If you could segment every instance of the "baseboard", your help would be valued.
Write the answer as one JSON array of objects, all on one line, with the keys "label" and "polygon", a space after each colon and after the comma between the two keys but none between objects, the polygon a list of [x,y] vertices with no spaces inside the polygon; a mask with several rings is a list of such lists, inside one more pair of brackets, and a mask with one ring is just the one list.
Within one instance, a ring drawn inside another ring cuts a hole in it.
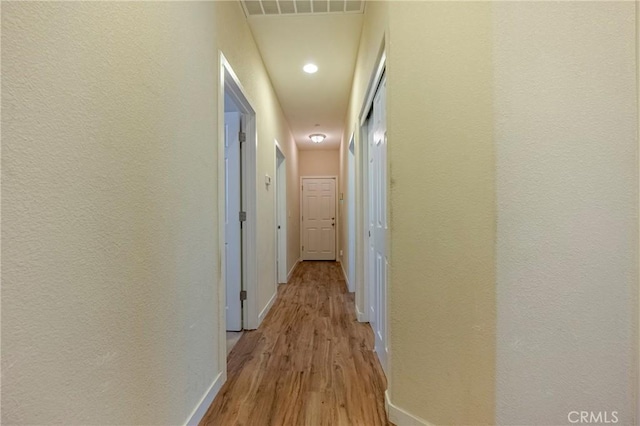
[{"label": "baseboard", "polygon": [[258,319],[258,327],[262,322],[263,320],[266,316],[273,305],[277,297],[277,291],[276,291],[271,298],[265,307],[260,313]]},{"label": "baseboard", "polygon": [[388,420],[398,426],[435,426],[425,420],[413,415],[402,409],[398,407],[391,402],[388,390],[385,390],[385,406],[388,416]]},{"label": "baseboard", "polygon": [[355,306],[357,318],[358,322],[365,323],[363,322],[368,322],[366,318],[365,319],[365,314],[358,309],[357,302]]},{"label": "baseboard", "polygon": [[220,372],[215,379],[212,384],[190,416],[185,424],[188,426],[197,426],[204,416],[211,405],[215,397],[219,391],[226,380],[226,376],[225,372]]},{"label": "baseboard", "polygon": [[299,263],[300,263],[301,259],[299,258],[294,264],[287,275],[287,282],[290,281],[292,275]]},{"label": "baseboard", "polygon": [[347,273],[344,268],[344,263],[339,261],[341,268],[347,288],[349,292],[352,292],[349,281]]}]

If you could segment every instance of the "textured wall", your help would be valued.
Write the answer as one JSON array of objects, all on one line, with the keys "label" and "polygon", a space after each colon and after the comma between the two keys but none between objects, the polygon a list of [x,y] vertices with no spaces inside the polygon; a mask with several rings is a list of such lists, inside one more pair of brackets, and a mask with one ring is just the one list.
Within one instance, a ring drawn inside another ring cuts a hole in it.
[{"label": "textured wall", "polygon": [[215,37],[212,4],[128,3],[15,3],[2,5],[3,254],[2,313],[2,424],[96,424],[183,423],[217,373],[215,290],[217,276],[216,135]]},{"label": "textured wall", "polygon": [[[340,176],[340,152],[336,150],[329,151],[325,150],[301,150],[299,153],[299,172],[301,177],[306,176]],[[335,191],[339,191],[337,187]]]},{"label": "textured wall", "polygon": [[[183,424],[225,364],[217,355],[225,337],[218,335],[218,294],[219,266],[217,212],[217,140],[218,48],[222,49],[244,84],[259,116],[259,236],[262,307],[275,291],[273,209],[273,193],[264,187],[264,173],[274,174],[273,140],[278,138],[289,158],[295,159],[296,150],[238,2],[145,3],[141,2],[15,2],[2,4],[2,171],[3,199],[2,232],[2,424]],[[289,235],[297,241],[297,220]]]},{"label": "textured wall", "polygon": [[636,342],[638,199],[637,129],[635,41],[635,6],[633,2],[535,2],[494,4],[495,123],[498,175],[498,332],[497,421],[502,424],[566,424],[569,410],[617,411],[620,424],[633,424]]},{"label": "textured wall", "polygon": [[391,397],[394,404],[434,424],[471,424],[494,423],[495,307],[495,178],[491,78],[491,11],[489,2],[393,2],[390,7],[387,91],[390,233],[389,319],[391,354]]}]

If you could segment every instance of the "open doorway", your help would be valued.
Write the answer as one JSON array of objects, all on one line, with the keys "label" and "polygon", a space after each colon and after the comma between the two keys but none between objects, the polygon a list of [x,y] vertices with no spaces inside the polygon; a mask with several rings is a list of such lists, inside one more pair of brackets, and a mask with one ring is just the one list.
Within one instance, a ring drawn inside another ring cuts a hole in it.
[{"label": "open doorway", "polygon": [[276,210],[275,214],[276,220],[276,271],[278,283],[287,283],[287,192],[286,179],[287,175],[286,170],[286,159],[276,140],[275,144],[276,162],[276,180],[275,184],[276,192]]},{"label": "open doorway", "polygon": [[224,55],[220,54],[220,63],[221,89],[219,96],[219,121],[225,125],[220,126],[218,150],[218,197],[220,224],[219,230],[220,240],[221,279],[220,292],[220,328],[219,351],[222,371],[226,370],[225,360],[232,347],[238,340],[242,330],[256,328],[258,315],[257,310],[257,291],[256,278],[257,274],[256,233],[256,121],[255,111],[249,102],[238,79]]}]

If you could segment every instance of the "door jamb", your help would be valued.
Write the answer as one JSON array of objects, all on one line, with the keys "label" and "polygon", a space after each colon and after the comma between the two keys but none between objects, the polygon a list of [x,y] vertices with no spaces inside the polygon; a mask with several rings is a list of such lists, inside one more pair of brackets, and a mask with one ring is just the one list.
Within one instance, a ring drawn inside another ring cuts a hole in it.
[{"label": "door jamb", "polygon": [[303,194],[302,187],[303,179],[335,179],[335,188],[334,195],[335,199],[334,206],[335,227],[334,252],[336,260],[338,259],[338,247],[339,223],[337,215],[338,209],[338,191],[339,185],[338,176],[332,175],[320,176],[312,175],[308,176],[300,176],[299,189],[300,207],[299,205],[300,213],[299,221],[300,231],[300,259],[305,261],[302,249],[302,245],[304,240],[302,215],[303,213]]},{"label": "door jamb", "polygon": [[219,254],[217,262],[219,272],[218,281],[218,321],[219,327],[218,350],[219,370],[226,376],[226,327],[225,304],[226,282],[224,237],[225,233],[224,221],[219,219],[224,217],[225,208],[224,145],[224,101],[225,93],[229,95],[240,109],[246,135],[246,140],[242,154],[242,205],[247,214],[247,219],[243,227],[242,238],[242,288],[248,293],[243,305],[243,329],[255,329],[258,324],[256,232],[257,228],[256,214],[257,200],[256,176],[257,170],[257,140],[256,113],[240,81],[222,52],[219,51],[218,122],[217,166],[218,170],[218,201],[218,248]]}]

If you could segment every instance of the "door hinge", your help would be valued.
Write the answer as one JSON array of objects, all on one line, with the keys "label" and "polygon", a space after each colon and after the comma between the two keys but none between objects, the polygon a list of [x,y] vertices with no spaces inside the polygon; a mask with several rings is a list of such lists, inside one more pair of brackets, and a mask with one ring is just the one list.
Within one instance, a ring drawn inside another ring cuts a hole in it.
[{"label": "door hinge", "polygon": [[239,132],[239,142],[242,143],[246,142],[246,133],[244,132]]},{"label": "door hinge", "polygon": [[240,293],[240,299],[241,301],[245,301],[247,298],[247,294],[246,290],[241,290]]},{"label": "door hinge", "polygon": [[304,251],[304,246],[302,246],[302,251]]},{"label": "door hinge", "polygon": [[304,189],[304,185],[302,185],[302,192]]},{"label": "door hinge", "polygon": [[239,214],[239,221],[243,222],[246,221],[246,212],[244,211],[240,211]]}]

